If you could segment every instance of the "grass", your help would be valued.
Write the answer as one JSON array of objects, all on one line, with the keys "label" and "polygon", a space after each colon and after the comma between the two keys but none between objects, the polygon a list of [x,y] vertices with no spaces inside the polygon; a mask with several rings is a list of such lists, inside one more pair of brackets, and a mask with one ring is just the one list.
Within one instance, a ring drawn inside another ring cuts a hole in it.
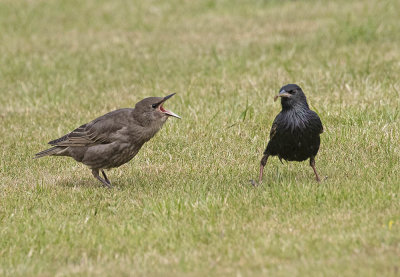
[{"label": "grass", "polygon": [[[398,1],[206,1],[22,1],[2,0],[0,6],[0,276],[103,276],[160,275],[221,276],[398,276],[400,251],[400,145],[400,81],[400,26],[398,22]],[[86,168],[70,159],[54,157],[32,160],[33,154],[46,148],[46,142],[60,136],[110,110],[131,106],[144,97],[165,95],[176,92],[167,107],[182,116],[182,120],[170,119],[157,136],[147,143],[134,160],[108,174],[116,188],[112,190],[103,189]],[[272,98],[285,83],[297,83],[304,89],[311,106],[321,116],[325,129],[316,163],[320,174],[328,178],[318,185],[307,162],[282,164],[275,158],[268,160],[262,187],[250,187],[248,180],[257,177],[259,161],[266,144],[270,126],[280,107]]]}]

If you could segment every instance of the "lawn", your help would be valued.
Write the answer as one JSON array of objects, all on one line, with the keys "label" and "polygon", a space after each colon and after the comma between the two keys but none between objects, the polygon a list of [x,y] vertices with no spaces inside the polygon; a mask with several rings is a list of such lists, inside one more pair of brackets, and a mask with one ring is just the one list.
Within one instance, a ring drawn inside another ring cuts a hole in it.
[{"label": "lawn", "polygon": [[[399,1],[378,0],[336,1],[194,1],[182,0],[160,1],[59,1],[24,1],[2,0],[0,7],[0,276],[7,276],[299,276],[400,276],[400,46]],[[111,110],[130,106],[147,96],[164,96],[173,92],[177,93],[165,106],[181,116],[182,121],[171,117],[159,133],[147,143],[132,161],[107,173],[115,187],[111,190],[103,188],[86,167],[69,158],[51,157],[33,160],[34,154],[46,148],[46,143]],[[281,86],[288,83],[297,83],[303,88],[310,105],[321,117],[324,127],[316,166],[325,181],[317,183],[308,162],[281,164],[277,158],[271,158],[265,167],[263,186],[251,187],[249,180],[257,177],[260,159],[267,143],[271,123],[281,107],[273,98]]]}]

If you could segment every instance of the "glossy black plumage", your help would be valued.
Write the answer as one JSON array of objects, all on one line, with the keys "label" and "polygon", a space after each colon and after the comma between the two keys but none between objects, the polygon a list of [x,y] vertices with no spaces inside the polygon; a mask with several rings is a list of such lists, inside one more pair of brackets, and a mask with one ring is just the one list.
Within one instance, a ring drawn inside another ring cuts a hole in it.
[{"label": "glossy black plumage", "polygon": [[[48,142],[54,147],[35,154],[35,158],[47,156],[68,156],[88,166],[92,171],[93,176],[106,186],[111,188],[111,184],[106,175],[104,169],[118,167],[132,159],[139,151],[145,142],[151,139],[161,128],[169,116],[180,117],[173,113],[163,108],[163,103],[174,95],[172,94],[165,97],[151,97],[144,99],[136,104],[134,108],[128,108],[115,110],[97,118],[94,120],[77,128],[73,131],[55,140]],[[99,176],[99,171],[102,172],[104,179]]]},{"label": "glossy black plumage", "polygon": [[306,97],[300,87],[295,84],[288,84],[280,89],[279,94],[275,97],[281,97],[281,101],[282,109],[273,122],[270,134],[270,139],[263,156],[261,160],[259,182],[262,182],[263,169],[269,156],[278,156],[280,160],[283,159],[287,161],[303,161],[310,158],[310,165],[313,169],[318,182],[320,180],[315,167],[315,156],[317,155],[320,145],[320,135],[323,131],[323,127],[319,116],[313,111],[309,109]]}]

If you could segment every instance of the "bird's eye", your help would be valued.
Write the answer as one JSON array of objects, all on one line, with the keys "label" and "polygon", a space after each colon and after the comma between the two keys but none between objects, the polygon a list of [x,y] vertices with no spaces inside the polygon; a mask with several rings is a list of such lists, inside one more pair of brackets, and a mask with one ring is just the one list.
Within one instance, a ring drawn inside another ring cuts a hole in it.
[{"label": "bird's eye", "polygon": [[298,91],[294,89],[294,90],[289,91],[290,94],[294,94]]},{"label": "bird's eye", "polygon": [[152,107],[152,108],[156,108],[157,106],[157,104],[153,104]]}]

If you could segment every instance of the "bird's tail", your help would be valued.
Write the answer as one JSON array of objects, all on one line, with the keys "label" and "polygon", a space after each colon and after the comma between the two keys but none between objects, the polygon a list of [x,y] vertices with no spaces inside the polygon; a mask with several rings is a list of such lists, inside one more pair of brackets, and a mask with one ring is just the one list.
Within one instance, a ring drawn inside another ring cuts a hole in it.
[{"label": "bird's tail", "polygon": [[41,158],[41,157],[53,155],[58,154],[60,151],[61,150],[65,149],[65,147],[60,147],[57,146],[50,148],[35,154],[35,157],[33,159]]}]

